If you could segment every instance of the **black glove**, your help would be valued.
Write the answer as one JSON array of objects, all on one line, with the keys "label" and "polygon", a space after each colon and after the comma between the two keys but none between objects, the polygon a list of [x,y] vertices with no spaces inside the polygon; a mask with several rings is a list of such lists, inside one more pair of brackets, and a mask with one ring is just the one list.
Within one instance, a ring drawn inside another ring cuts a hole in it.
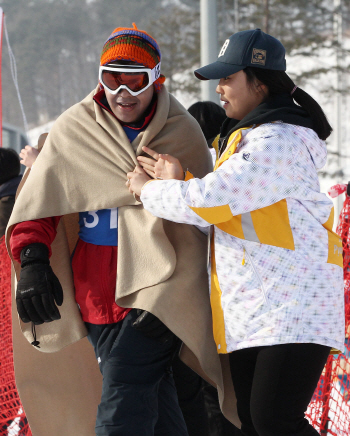
[{"label": "black glove", "polygon": [[63,302],[63,293],[61,285],[58,279],[52,270],[49,260],[49,251],[46,245],[41,243],[35,243],[29,245],[22,249],[20,256],[22,267],[16,293],[16,300],[18,315],[24,323],[32,322],[36,325],[57,320],[61,318],[59,311],[56,305],[61,306]]},{"label": "black glove", "polygon": [[163,343],[167,342],[175,336],[168,327],[154,315],[147,311],[141,309],[137,309],[138,318],[133,322],[132,326],[137,330],[141,332],[146,336],[157,340]]}]

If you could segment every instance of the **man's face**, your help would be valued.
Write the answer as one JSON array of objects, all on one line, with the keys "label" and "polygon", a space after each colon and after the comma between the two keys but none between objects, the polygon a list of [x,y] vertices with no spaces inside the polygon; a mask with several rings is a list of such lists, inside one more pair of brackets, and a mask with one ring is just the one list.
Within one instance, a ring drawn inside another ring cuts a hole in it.
[{"label": "man's face", "polygon": [[133,96],[125,89],[120,90],[117,94],[112,94],[105,88],[105,94],[108,102],[113,112],[117,118],[121,121],[125,123],[133,123],[138,121],[142,118],[144,113],[148,107],[152,99],[154,92],[154,86],[151,86],[141,93],[136,96]]}]

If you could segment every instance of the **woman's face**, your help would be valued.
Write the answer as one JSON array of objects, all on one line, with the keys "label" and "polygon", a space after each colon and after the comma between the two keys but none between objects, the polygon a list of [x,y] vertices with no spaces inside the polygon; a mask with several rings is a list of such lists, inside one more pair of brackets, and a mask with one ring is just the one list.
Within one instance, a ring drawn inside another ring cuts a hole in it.
[{"label": "woman's face", "polygon": [[264,100],[267,95],[267,87],[256,80],[254,83],[248,83],[246,73],[242,70],[227,77],[220,79],[219,83],[216,89],[216,93],[220,94],[220,98],[223,103],[223,108],[225,109],[227,117],[239,120],[243,119],[246,115],[254,109]]}]

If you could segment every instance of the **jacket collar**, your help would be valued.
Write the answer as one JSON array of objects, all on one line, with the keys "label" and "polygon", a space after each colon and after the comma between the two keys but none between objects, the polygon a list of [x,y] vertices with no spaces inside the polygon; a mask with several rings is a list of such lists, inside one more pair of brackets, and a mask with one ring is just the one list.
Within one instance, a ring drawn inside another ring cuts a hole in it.
[{"label": "jacket collar", "polygon": [[259,124],[270,123],[276,121],[281,121],[285,123],[306,127],[313,129],[313,124],[311,118],[307,112],[301,107],[295,104],[293,99],[290,95],[286,93],[269,98],[267,101],[263,102],[248,114],[241,120],[237,120],[229,118],[226,119],[223,124],[220,131],[220,150],[223,150],[226,146],[228,139],[233,132],[241,128],[247,127]]}]

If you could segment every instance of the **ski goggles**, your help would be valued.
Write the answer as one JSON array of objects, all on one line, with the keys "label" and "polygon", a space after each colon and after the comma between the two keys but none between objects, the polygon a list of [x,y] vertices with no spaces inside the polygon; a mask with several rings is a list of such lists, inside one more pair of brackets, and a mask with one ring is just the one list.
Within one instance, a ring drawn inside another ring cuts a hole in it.
[{"label": "ski goggles", "polygon": [[126,66],[128,65],[117,66],[119,65],[111,66],[99,66],[99,80],[102,85],[106,89],[112,94],[117,94],[120,90],[125,89],[132,95],[136,96],[143,92],[153,84],[160,76],[160,68],[161,64],[160,62],[152,69],[142,66],[134,65]]}]

